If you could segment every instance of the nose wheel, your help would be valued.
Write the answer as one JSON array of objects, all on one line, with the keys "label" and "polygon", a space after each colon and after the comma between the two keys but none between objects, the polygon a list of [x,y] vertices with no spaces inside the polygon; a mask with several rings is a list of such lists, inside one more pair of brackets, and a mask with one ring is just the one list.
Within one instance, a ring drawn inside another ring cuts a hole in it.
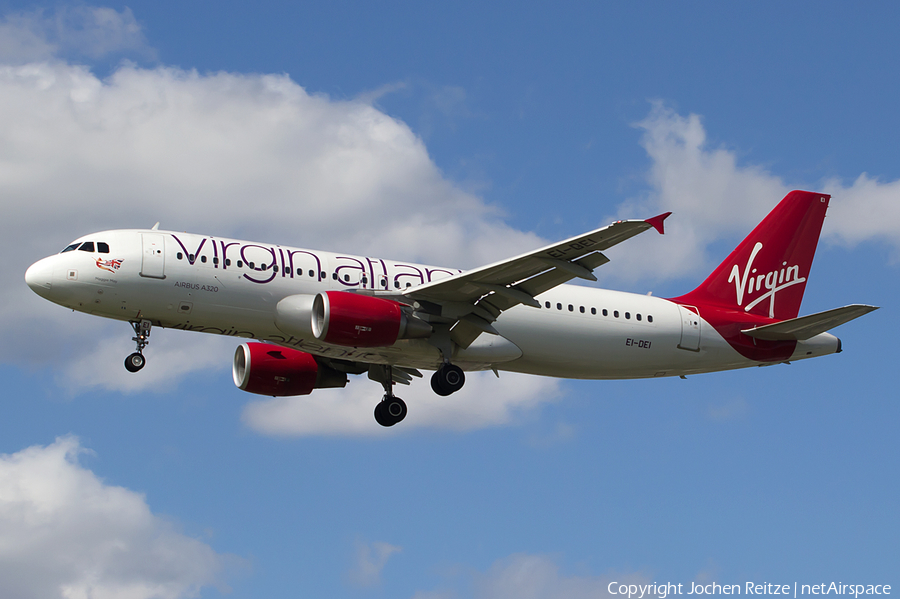
[{"label": "nose wheel", "polygon": [[141,353],[136,352],[129,355],[125,360],[125,367],[128,371],[133,373],[138,371],[142,369],[145,365],[146,361],[144,357]]},{"label": "nose wheel", "polygon": [[142,354],[143,350],[149,343],[149,338],[152,326],[150,320],[142,320],[138,322],[131,322],[135,335],[132,340],[136,342],[136,351],[128,356],[125,360],[125,366],[126,370],[133,373],[142,369],[146,365],[146,360]]}]

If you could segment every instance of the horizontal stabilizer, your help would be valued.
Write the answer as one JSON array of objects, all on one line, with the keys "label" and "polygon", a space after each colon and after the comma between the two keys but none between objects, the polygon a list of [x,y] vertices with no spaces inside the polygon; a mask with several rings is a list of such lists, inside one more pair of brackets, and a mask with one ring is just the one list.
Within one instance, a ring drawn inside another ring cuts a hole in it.
[{"label": "horizontal stabilizer", "polygon": [[747,335],[760,340],[795,340],[800,341],[808,339],[877,309],[879,307],[867,305],[851,305],[805,316],[741,331]]}]

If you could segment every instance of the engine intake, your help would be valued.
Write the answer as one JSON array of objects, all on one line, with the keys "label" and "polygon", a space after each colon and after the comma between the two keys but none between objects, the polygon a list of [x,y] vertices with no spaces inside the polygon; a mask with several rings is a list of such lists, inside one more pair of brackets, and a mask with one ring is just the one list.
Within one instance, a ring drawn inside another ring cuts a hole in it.
[{"label": "engine intake", "polygon": [[311,323],[313,333],[316,339],[331,344],[355,347],[384,347],[392,345],[399,339],[426,338],[432,334],[432,327],[424,321],[404,311],[401,304],[395,301],[364,295],[339,291],[328,291],[316,295],[313,305]]},{"label": "engine intake", "polygon": [[236,350],[233,363],[233,378],[236,385],[242,390],[261,395],[276,396],[293,396],[310,394],[315,388],[344,387],[347,383],[347,375],[318,362],[311,354],[293,349],[266,343],[243,343]]}]

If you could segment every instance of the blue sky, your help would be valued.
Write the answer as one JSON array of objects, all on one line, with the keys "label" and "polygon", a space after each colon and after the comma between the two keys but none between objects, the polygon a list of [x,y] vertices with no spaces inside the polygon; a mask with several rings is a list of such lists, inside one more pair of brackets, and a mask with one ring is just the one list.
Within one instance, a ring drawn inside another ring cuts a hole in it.
[{"label": "blue sky", "polygon": [[[251,597],[578,598],[604,595],[609,581],[899,584],[896,565],[900,527],[894,323],[900,241],[900,165],[897,160],[897,12],[893,5],[684,3],[428,5],[138,2],[46,5],[0,1],[0,196],[4,245],[0,367],[6,383],[0,408],[0,587],[8,597]],[[665,236],[641,236],[615,249],[597,274],[607,287],[672,297],[690,289],[793,187],[826,191],[834,195],[802,309],[805,314],[857,302],[883,308],[838,330],[844,353],[803,363],[669,380],[601,382],[473,375],[461,394],[436,400],[425,382],[402,391],[411,415],[399,428],[380,431],[370,417],[381,387],[366,380],[281,403],[242,394],[230,380],[231,341],[172,331],[153,331],[146,370],[129,376],[120,364],[132,345],[129,327],[66,311],[34,296],[21,279],[27,265],[91,231],[153,225],[176,229],[468,267],[505,257],[625,217],[645,217],[672,209]]]}]

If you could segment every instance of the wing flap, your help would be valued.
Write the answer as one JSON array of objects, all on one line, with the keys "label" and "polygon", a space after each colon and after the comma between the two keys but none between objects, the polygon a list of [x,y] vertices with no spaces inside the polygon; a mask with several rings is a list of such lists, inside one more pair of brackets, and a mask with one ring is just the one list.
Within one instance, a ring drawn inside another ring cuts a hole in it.
[{"label": "wing flap", "polygon": [[615,222],[610,225],[545,247],[519,256],[435,281],[403,290],[401,303],[420,302],[419,307],[431,315],[430,322],[442,321],[449,329],[449,339],[461,348],[468,348],[482,333],[499,334],[492,325],[501,312],[520,304],[540,309],[541,305],[534,297],[577,277],[596,281],[592,270],[610,261],[602,251],[651,228],[663,233],[662,222],[672,213],[665,213],[647,220],[628,220]]},{"label": "wing flap", "polygon": [[[552,279],[561,283],[576,277],[597,280],[590,271],[609,260],[601,252],[642,232],[652,228],[659,230],[666,214],[646,220],[632,220],[618,221],[610,225],[545,247],[519,256],[408,289],[402,293],[409,298],[437,302],[473,302],[486,294],[485,286],[508,286],[535,295],[524,287],[515,284],[531,279],[541,273],[561,271],[567,276],[554,275]],[[515,301],[512,305],[519,303],[529,303]]]},{"label": "wing flap", "polygon": [[878,309],[876,306],[864,305],[850,305],[806,316],[787,320],[742,331],[745,335],[762,340],[805,340]]}]

